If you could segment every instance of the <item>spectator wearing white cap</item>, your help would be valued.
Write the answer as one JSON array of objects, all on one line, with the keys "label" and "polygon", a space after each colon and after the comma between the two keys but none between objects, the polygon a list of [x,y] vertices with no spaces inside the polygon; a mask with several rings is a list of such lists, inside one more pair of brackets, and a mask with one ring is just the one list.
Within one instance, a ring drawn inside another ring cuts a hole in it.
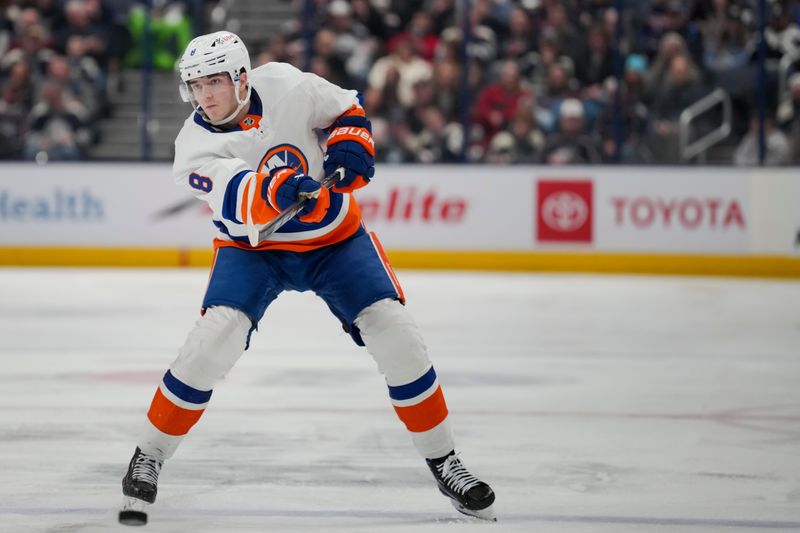
[{"label": "spectator wearing white cap", "polygon": [[334,52],[344,64],[347,73],[353,81],[352,86],[360,90],[366,86],[368,76],[375,55],[380,45],[366,27],[355,17],[350,3],[344,0],[335,0],[328,5],[326,28],[335,34]]},{"label": "spectator wearing white cap", "polygon": [[593,164],[601,162],[599,141],[586,134],[584,106],[580,100],[573,98],[567,98],[560,104],[558,122],[559,128],[557,133],[549,138],[542,152],[541,163],[556,165],[583,164]]},{"label": "spectator wearing white cap", "polygon": [[398,42],[393,53],[376,61],[369,73],[368,82],[371,89],[382,91],[387,84],[387,80],[397,78],[396,98],[403,107],[408,108],[413,104],[414,93],[413,88],[415,83],[422,80],[429,80],[432,76],[432,66],[417,54],[410,40],[406,39]]}]

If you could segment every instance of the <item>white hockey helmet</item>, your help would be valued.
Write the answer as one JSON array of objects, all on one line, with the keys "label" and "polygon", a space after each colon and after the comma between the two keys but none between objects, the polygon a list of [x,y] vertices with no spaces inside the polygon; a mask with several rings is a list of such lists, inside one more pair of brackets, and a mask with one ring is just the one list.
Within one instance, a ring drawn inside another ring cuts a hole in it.
[{"label": "white hockey helmet", "polygon": [[[249,82],[244,99],[240,99],[239,93],[240,81],[240,74],[251,70],[250,54],[240,37],[228,31],[219,31],[196,37],[189,43],[178,64],[181,81],[179,87],[183,101],[191,103],[196,111],[206,120],[215,125],[223,124],[231,121],[250,100],[251,88]],[[235,96],[239,105],[229,117],[211,122],[199,106],[189,86],[191,80],[223,72],[229,75],[233,83]]]}]

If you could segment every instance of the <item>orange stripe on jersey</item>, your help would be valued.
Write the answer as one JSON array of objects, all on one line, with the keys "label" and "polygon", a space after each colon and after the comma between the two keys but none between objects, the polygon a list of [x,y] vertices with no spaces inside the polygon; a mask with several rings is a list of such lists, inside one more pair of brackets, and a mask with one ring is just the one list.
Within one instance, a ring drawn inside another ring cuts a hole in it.
[{"label": "orange stripe on jersey", "polygon": [[169,435],[178,436],[186,434],[199,419],[203,413],[205,409],[194,410],[190,410],[182,408],[176,405],[164,396],[160,389],[157,389],[148,412],[148,418],[153,425],[160,431]]},{"label": "orange stripe on jersey", "polygon": [[[278,215],[278,211],[271,206],[267,202],[261,195],[265,181],[269,181],[270,177],[268,174],[260,173],[256,173],[254,186],[256,189],[254,201],[250,209],[250,215],[253,224],[266,224]],[[248,193],[247,188],[244,193]],[[243,196],[243,199],[247,197]]]},{"label": "orange stripe on jersey", "polygon": [[412,432],[423,432],[432,429],[441,423],[448,416],[448,411],[442,391],[440,385],[433,394],[418,404],[412,406],[402,407],[393,406],[402,422],[406,425],[407,429]]},{"label": "orange stripe on jersey", "polygon": [[287,242],[267,240],[254,248],[242,242],[214,239],[214,248],[225,247],[235,247],[247,250],[282,250],[300,252],[304,252],[316,249],[343,241],[355,233],[361,224],[361,215],[360,210],[354,198],[350,196],[348,212],[340,224],[323,235],[312,239],[298,240]]},{"label": "orange stripe on jersey", "polygon": [[375,232],[370,232],[369,235],[375,248],[379,255],[382,263],[393,284],[399,298],[402,303],[405,303],[405,298],[404,293],[385,252]]},{"label": "orange stripe on jersey", "polygon": [[249,219],[249,214],[247,209],[247,205],[249,197],[249,192],[251,184],[251,181],[248,179],[245,184],[245,186],[242,197],[241,208],[241,214],[240,218],[244,224],[247,224]]}]

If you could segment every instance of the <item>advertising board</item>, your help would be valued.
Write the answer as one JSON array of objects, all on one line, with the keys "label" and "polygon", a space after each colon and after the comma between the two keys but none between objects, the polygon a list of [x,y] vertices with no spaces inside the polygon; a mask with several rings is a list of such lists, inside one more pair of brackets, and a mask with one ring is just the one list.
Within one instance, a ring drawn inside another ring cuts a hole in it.
[{"label": "advertising board", "polygon": [[[726,257],[800,258],[800,179],[790,170],[759,170],[693,167],[550,167],[532,166],[382,165],[369,186],[355,193],[368,229],[377,232],[391,257],[416,252],[421,259],[414,266],[426,265],[432,254],[439,254],[439,264],[447,266],[442,254],[460,254],[460,265],[508,265],[509,256],[523,269],[535,263],[519,257],[579,257],[620,254],[628,258],[672,255],[684,262],[687,257],[718,256],[721,265]],[[44,166],[17,163],[0,166],[0,251],[5,250],[0,262],[13,265],[16,251],[42,249],[132,249],[208,253],[215,232],[207,205],[174,185],[169,164],[52,164]],[[469,253],[481,260],[467,261]]]}]

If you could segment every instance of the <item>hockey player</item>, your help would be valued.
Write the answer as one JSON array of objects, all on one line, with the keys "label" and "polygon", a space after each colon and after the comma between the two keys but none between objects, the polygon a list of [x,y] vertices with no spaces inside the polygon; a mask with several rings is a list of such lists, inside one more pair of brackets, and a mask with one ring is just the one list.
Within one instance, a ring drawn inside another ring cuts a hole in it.
[{"label": "hockey player", "polygon": [[[203,313],[158,385],[147,415],[148,421],[122,482],[124,501],[119,521],[128,524],[146,523],[145,505],[155,502],[160,469],[205,410],[214,389],[248,347],[251,335],[269,304],[284,290],[313,291],[321,297],[358,345],[366,346],[386,380],[391,403],[434,476],[439,489],[461,513],[494,520],[492,489],[468,471],[456,452],[444,397],[418,328],[403,304],[404,295],[375,235],[366,231],[352,191],[367,185],[374,174],[374,149],[370,125],[357,93],[340,88],[319,77],[282,63],[270,63],[251,70],[248,51],[239,37],[229,32],[219,32],[192,39],[179,62],[181,96],[195,108],[175,140],[174,178],[178,184],[209,204],[217,231],[213,266],[202,306]],[[263,242],[251,247],[247,229],[265,224],[302,197],[308,200],[303,210]],[[344,170],[330,191],[317,180],[338,170]],[[318,139],[320,130],[329,133],[324,152]]]}]

